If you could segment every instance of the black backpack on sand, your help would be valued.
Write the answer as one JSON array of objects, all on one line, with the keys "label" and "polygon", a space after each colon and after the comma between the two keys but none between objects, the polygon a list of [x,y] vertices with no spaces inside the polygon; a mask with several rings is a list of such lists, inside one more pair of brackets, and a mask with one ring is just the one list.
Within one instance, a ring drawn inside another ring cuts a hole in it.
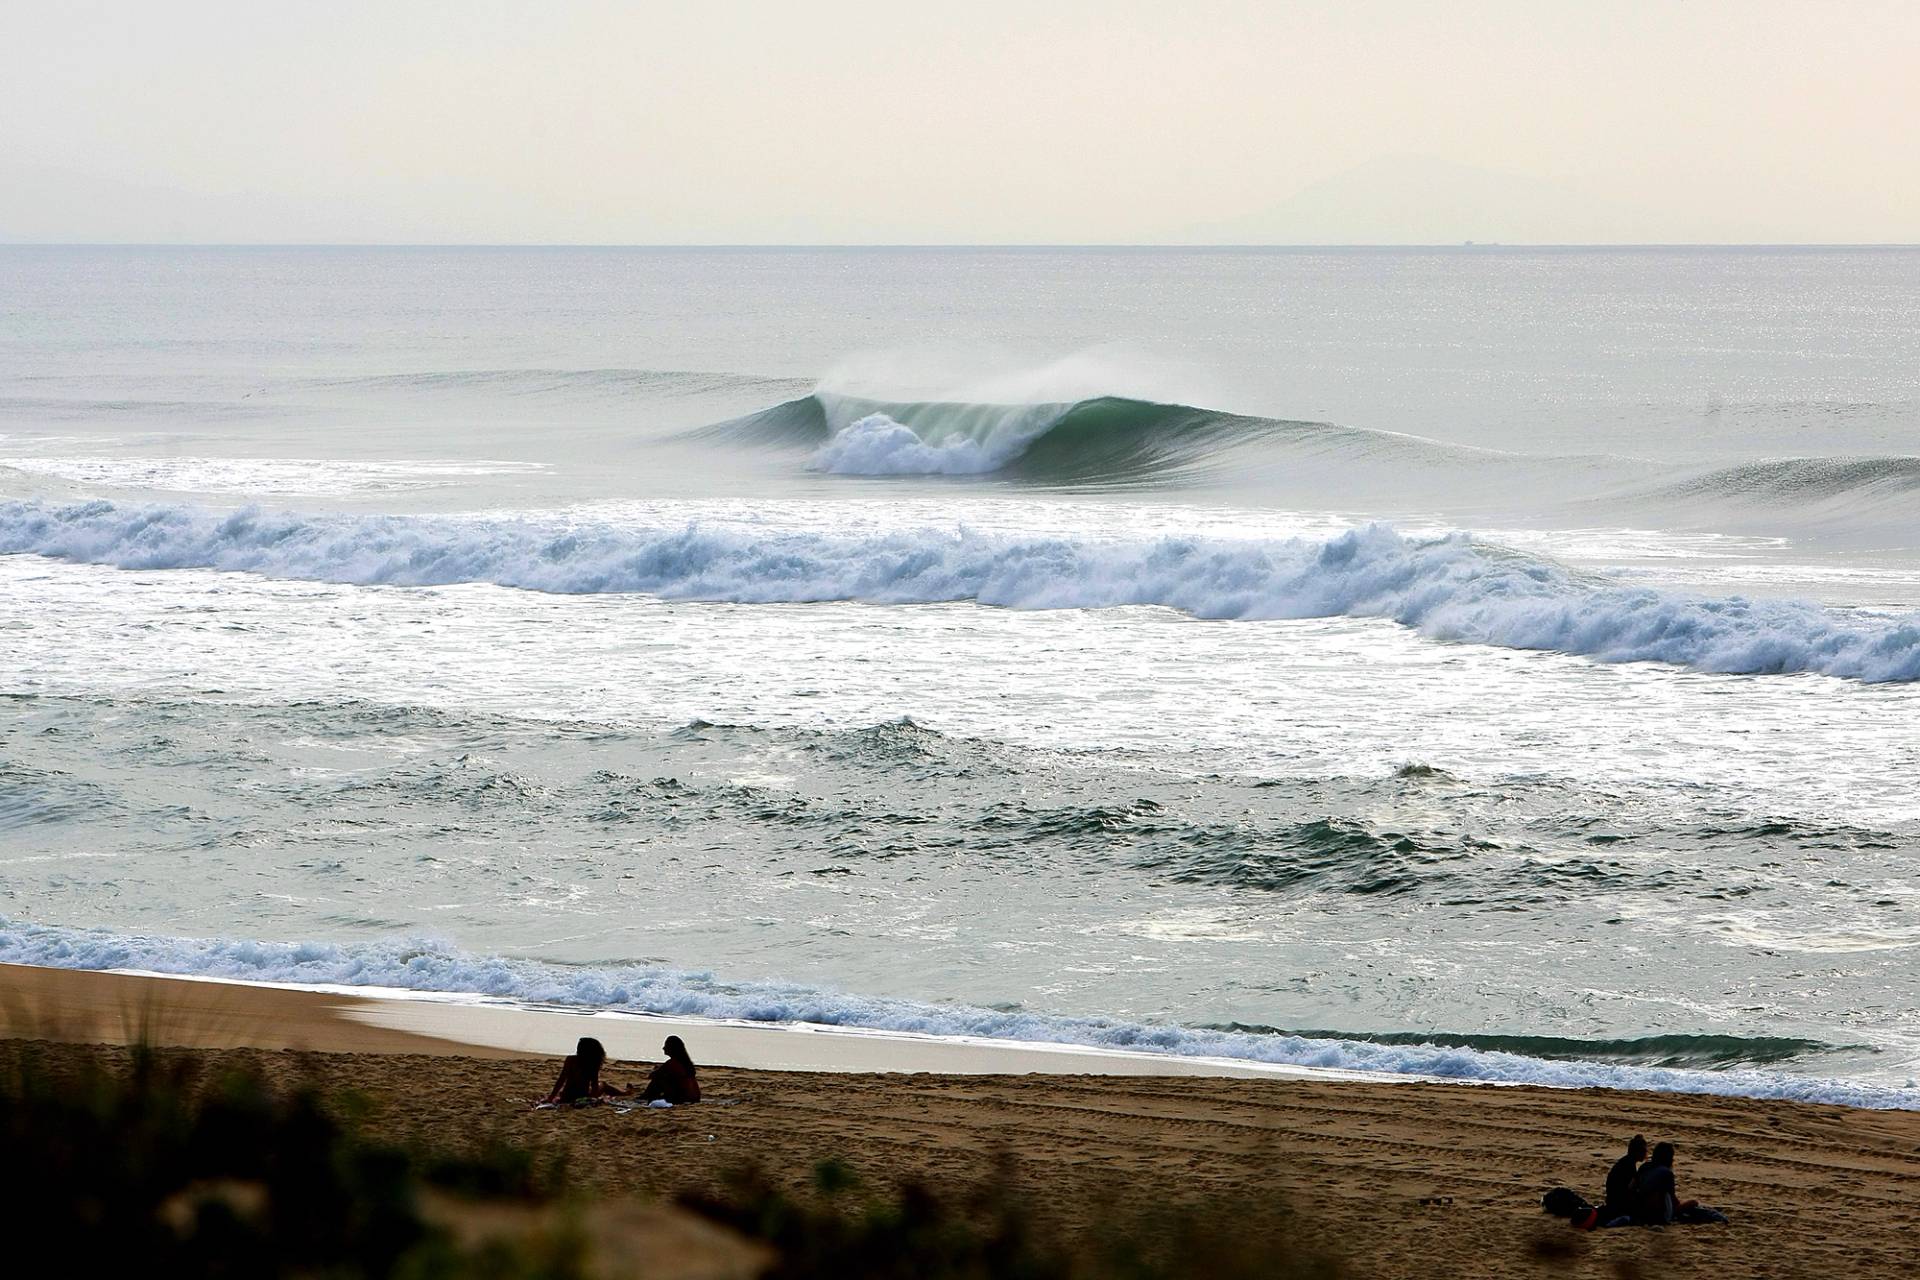
[{"label": "black backpack on sand", "polygon": [[1556,1187],[1543,1195],[1541,1204],[1544,1211],[1556,1217],[1571,1219],[1593,1207],[1577,1193],[1565,1187]]}]

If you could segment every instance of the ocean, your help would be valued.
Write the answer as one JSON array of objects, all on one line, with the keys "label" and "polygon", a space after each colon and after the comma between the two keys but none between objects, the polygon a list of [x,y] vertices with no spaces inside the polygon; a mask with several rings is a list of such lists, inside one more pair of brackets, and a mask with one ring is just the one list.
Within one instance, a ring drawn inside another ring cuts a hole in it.
[{"label": "ocean", "polygon": [[635,249],[13,248],[0,265],[0,961],[470,993],[522,1001],[1092,1044],[1475,1079],[1620,1086],[1920,1108],[1920,249]]}]

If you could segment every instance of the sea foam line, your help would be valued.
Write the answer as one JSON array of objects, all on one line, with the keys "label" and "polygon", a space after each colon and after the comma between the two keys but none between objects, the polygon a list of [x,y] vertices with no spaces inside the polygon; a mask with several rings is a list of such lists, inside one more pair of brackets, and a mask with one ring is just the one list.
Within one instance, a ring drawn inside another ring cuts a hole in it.
[{"label": "sea foam line", "polygon": [[211,940],[120,934],[0,919],[0,962],[86,970],[117,969],[284,984],[382,987],[641,1013],[772,1023],[803,1023],[896,1032],[1102,1048],[1190,1057],[1226,1058],[1278,1065],[1562,1087],[1601,1087],[1831,1103],[1879,1109],[1920,1110],[1920,1088],[1744,1069],[1720,1071],[1542,1059],[1501,1051],[1201,1029],[858,996],[802,984],[774,981],[727,983],[709,973],[635,964],[581,967],[463,954],[436,940],[418,939],[346,944]]},{"label": "sea foam line", "polygon": [[100,501],[60,504],[37,499],[0,502],[0,550],[136,569],[202,568],[352,584],[438,585],[473,581],[557,593],[635,592],[673,599],[760,603],[844,601],[896,604],[966,601],[1022,609],[1162,606],[1207,619],[1263,620],[1351,616],[1389,618],[1435,639],[1582,655],[1605,661],[1659,661],[1722,673],[1817,673],[1871,682],[1920,680],[1920,616],[1838,611],[1802,601],[1703,596],[1600,581],[1460,534],[1417,540],[1377,523],[1326,539],[1238,540],[1183,538],[1096,540],[922,528],[864,534],[700,526],[644,527],[472,518],[284,514]]}]

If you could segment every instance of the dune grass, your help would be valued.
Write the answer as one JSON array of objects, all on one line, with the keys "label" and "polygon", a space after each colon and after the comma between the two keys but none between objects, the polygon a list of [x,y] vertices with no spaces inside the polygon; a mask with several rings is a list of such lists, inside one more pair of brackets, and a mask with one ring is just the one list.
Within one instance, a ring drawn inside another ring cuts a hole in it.
[{"label": "dune grass", "polygon": [[194,1055],[133,1048],[124,1072],[87,1060],[50,1070],[30,1044],[15,1043],[0,1078],[0,1207],[17,1229],[59,1250],[63,1273],[243,1276],[563,1277],[584,1274],[575,1247],[561,1236],[463,1249],[421,1214],[421,1191],[435,1185],[531,1198],[549,1195],[529,1158],[511,1151],[428,1155],[366,1140],[351,1119],[351,1106],[332,1105],[311,1088],[275,1089],[250,1071],[203,1075]]},{"label": "dune grass", "polygon": [[[95,1052],[17,1040],[0,1042],[0,1214],[20,1237],[58,1245],[64,1273],[457,1280],[665,1275],[642,1235],[608,1229],[621,1206],[576,1192],[563,1165],[500,1141],[476,1137],[459,1150],[399,1146],[367,1136],[367,1101],[300,1082],[278,1085],[248,1066],[208,1071],[203,1053],[139,1047]],[[944,1280],[1168,1280],[1338,1276],[1331,1257],[1305,1246],[1293,1220],[1273,1204],[1115,1210],[1069,1235],[1050,1228],[1022,1198],[1013,1167],[960,1194],[942,1194],[921,1185],[864,1187],[845,1164],[820,1164],[805,1191],[752,1167],[738,1170],[718,1189],[682,1195],[678,1208],[734,1250],[731,1274],[797,1280],[828,1276]]]}]

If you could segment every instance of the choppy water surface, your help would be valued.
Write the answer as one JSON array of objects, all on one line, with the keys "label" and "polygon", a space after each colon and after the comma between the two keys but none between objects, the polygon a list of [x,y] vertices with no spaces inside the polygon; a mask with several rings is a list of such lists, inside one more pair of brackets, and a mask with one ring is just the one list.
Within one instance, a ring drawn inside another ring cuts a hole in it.
[{"label": "choppy water surface", "polygon": [[632,1007],[1107,1043],[1494,1078],[1605,1082],[1914,1105],[1920,896],[1920,254],[1904,252],[1282,253],[0,250],[0,959],[418,987]]}]

